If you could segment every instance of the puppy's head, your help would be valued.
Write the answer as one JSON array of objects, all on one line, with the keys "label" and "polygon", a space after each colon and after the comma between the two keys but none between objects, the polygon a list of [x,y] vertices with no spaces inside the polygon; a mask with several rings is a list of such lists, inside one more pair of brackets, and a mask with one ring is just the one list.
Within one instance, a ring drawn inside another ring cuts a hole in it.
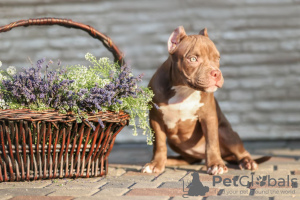
[{"label": "puppy's head", "polygon": [[217,88],[221,88],[224,82],[222,74],[219,68],[220,55],[216,47],[213,42],[209,38],[206,29],[201,30],[198,35],[186,35],[184,28],[180,26],[172,33],[168,41],[168,50],[171,56],[172,61],[175,68],[176,74],[183,84],[188,86],[194,89],[206,92],[215,92]]}]

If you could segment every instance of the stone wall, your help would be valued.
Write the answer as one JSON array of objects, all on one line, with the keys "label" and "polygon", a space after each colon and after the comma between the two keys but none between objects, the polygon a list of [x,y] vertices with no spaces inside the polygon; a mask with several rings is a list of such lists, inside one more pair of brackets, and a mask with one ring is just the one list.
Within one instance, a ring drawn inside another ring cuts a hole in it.
[{"label": "stone wall", "polygon": [[[291,139],[300,138],[300,0],[294,0],[216,0],[212,1],[178,0],[154,0],[150,1],[142,0],[105,0],[99,1],[85,0],[26,0],[1,0],[0,5],[0,24],[4,25],[20,19],[43,17],[54,17],[67,18],[90,25],[111,37],[112,39],[126,55],[126,60],[130,63],[136,74],[145,73],[144,85],[146,85],[157,67],[167,58],[167,40],[172,31],[179,25],[183,25],[188,34],[197,34],[202,28],[207,27],[210,38],[214,41],[221,54],[221,67],[225,80],[224,87],[215,93],[220,105],[236,131],[245,139]],[[18,28],[6,33],[0,33],[0,59],[3,63],[3,67],[11,65],[20,67],[29,65],[28,56],[33,62],[43,57],[55,60],[59,59],[65,64],[87,63],[83,59],[86,52],[90,52],[97,56],[110,56],[102,44],[81,31],[68,29],[57,26],[39,27]],[[118,142],[129,141],[145,141],[145,136],[133,137],[129,128],[119,134]]]}]

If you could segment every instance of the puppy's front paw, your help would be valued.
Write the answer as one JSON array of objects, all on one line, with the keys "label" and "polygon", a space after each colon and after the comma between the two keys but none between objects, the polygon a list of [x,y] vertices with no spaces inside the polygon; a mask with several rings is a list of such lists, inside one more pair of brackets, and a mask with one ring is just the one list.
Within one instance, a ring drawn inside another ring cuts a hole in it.
[{"label": "puppy's front paw", "polygon": [[258,169],[258,164],[253,160],[249,157],[246,157],[241,160],[239,165],[240,169],[254,170]]},{"label": "puppy's front paw", "polygon": [[164,171],[165,167],[165,165],[159,162],[155,161],[151,161],[151,162],[146,164],[142,169],[142,172],[145,173],[160,173]]},{"label": "puppy's front paw", "polygon": [[210,166],[209,165],[207,172],[208,174],[212,175],[216,175],[226,173],[228,172],[228,168],[224,165],[226,164],[215,164]]}]

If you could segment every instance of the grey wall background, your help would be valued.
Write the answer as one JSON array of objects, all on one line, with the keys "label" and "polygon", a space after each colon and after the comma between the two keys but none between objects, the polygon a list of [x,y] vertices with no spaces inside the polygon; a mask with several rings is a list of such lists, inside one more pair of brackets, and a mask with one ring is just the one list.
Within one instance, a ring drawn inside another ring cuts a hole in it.
[{"label": "grey wall background", "polygon": [[[150,0],[106,0],[100,1],[84,0],[67,0],[63,1],[55,0],[0,0],[0,26],[22,19],[44,17],[54,17],[67,18],[90,25],[111,37],[112,39],[126,55],[127,62],[131,64],[135,74],[144,72],[145,76],[143,84],[146,85],[157,67],[167,58],[167,40],[172,31],[179,25],[183,25],[188,34],[197,34],[202,28],[207,27],[210,38],[214,41],[221,54],[221,67],[225,80],[224,87],[215,93],[223,110],[235,129],[243,139],[291,139],[300,138],[300,0],[294,0],[216,0],[212,1],[198,0]],[[82,31],[63,28],[58,26],[50,27],[38,27],[18,28],[6,33],[0,33],[0,59],[3,63],[3,68],[13,65],[18,67],[30,66],[27,57],[34,61],[43,57],[55,60],[60,59],[63,64],[87,64],[84,59],[85,52],[91,52],[97,57],[110,56],[101,43],[95,40]],[[127,128],[118,135],[117,142],[146,141],[145,136],[131,137],[131,129]]]}]

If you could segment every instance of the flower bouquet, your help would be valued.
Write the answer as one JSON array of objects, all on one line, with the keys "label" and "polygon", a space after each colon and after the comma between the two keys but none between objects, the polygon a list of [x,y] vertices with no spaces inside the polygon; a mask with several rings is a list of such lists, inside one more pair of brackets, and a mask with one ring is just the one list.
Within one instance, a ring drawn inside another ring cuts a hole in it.
[{"label": "flower bouquet", "polygon": [[142,76],[134,77],[129,66],[125,64],[121,66],[117,63],[122,63],[123,59],[119,51],[108,37],[88,26],[68,20],[49,18],[30,20],[22,20],[0,27],[0,32],[8,31],[13,27],[30,25],[55,24],[82,29],[102,41],[107,48],[111,50],[114,56],[119,62],[114,63],[107,58],[96,59],[92,54],[87,53],[85,57],[92,65],[87,67],[79,65],[61,67],[61,62],[57,63],[59,69],[53,70],[54,63],[45,59],[38,60],[36,64],[17,72],[16,68],[11,66],[0,72],[0,181],[14,181],[38,179],[72,177],[84,177],[101,176],[107,174],[108,166],[107,158],[113,146],[116,136],[129,121],[134,128],[134,136],[138,127],[142,128],[147,136],[147,143],[151,144],[153,135],[147,121],[148,112],[153,94],[151,90],[145,87],[140,87],[136,84],[141,80]]}]

